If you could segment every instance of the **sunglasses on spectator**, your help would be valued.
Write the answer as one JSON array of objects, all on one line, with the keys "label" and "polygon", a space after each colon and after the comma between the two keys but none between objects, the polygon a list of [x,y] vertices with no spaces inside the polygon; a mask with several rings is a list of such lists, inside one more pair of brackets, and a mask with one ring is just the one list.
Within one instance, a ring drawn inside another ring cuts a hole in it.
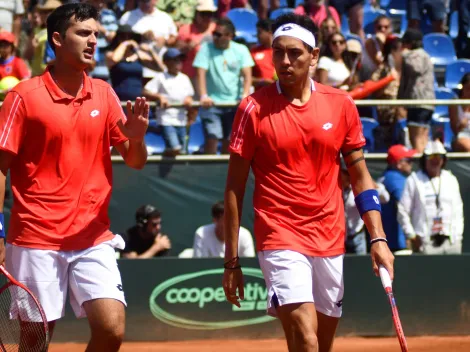
[{"label": "sunglasses on spectator", "polygon": [[337,44],[342,45],[346,44],[345,43],[345,40],[334,40],[330,43],[333,45],[339,45]]},{"label": "sunglasses on spectator", "polygon": [[432,154],[428,156],[429,161],[430,160],[435,159],[441,159],[442,157],[442,155],[440,154]]},{"label": "sunglasses on spectator", "polygon": [[378,30],[385,29],[389,29],[390,27],[390,25],[378,25],[377,28]]},{"label": "sunglasses on spectator", "polygon": [[213,17],[214,13],[209,11],[200,11],[198,12],[201,16],[206,17]]},{"label": "sunglasses on spectator", "polygon": [[227,36],[230,34],[226,33],[225,34],[223,33],[214,31],[212,34],[214,37],[219,38],[223,36]]}]

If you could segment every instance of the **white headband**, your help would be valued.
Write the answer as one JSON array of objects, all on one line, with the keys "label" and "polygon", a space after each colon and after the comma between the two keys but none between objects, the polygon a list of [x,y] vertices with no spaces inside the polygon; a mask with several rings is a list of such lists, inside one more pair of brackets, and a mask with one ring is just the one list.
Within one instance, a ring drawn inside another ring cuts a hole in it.
[{"label": "white headband", "polygon": [[273,42],[277,37],[284,36],[288,36],[296,38],[315,49],[316,44],[314,36],[311,32],[304,28],[296,24],[291,23],[287,23],[278,28],[275,32],[273,36]]}]

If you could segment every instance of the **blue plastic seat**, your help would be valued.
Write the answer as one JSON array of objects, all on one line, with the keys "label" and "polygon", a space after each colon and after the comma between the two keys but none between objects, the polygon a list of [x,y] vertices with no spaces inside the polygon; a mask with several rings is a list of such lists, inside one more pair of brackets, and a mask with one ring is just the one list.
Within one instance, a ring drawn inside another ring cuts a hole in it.
[{"label": "blue plastic seat", "polygon": [[383,10],[377,10],[373,11],[369,10],[370,11],[364,11],[364,20],[363,25],[364,31],[366,35],[368,34],[372,35],[376,33],[375,32],[374,22],[377,17],[381,15],[386,15],[386,12]]},{"label": "blue plastic seat", "polygon": [[379,126],[378,122],[372,118],[366,117],[361,117],[361,120],[363,131],[364,136],[366,140],[366,144],[364,148],[365,152],[374,152],[375,142],[374,133],[374,129],[378,126]]},{"label": "blue plastic seat", "polygon": [[201,121],[196,121],[196,122],[192,124],[189,130],[188,153],[189,154],[200,153],[204,146],[205,140],[203,127]]},{"label": "blue plastic seat", "polygon": [[227,16],[233,23],[235,27],[236,31],[235,36],[242,38],[248,43],[257,43],[257,35],[256,23],[258,22],[258,18],[257,13],[250,9],[240,8],[235,8],[228,11]]},{"label": "blue plastic seat", "polygon": [[445,80],[445,87],[451,89],[455,89],[459,88],[460,82],[462,78],[466,73],[470,73],[470,60],[466,59],[461,59],[450,64],[446,67]]},{"label": "blue plastic seat", "polygon": [[449,117],[441,117],[433,116],[431,123],[431,129],[433,137],[443,137],[444,142],[444,146],[449,152],[452,148],[452,143],[454,136],[451,126]]},{"label": "blue plastic seat", "polygon": [[[455,93],[450,89],[448,88],[439,87],[435,89],[436,100],[443,99],[456,99],[457,97]],[[444,105],[436,105],[434,113],[434,116],[441,117],[448,117],[449,113],[448,106]]]},{"label": "blue plastic seat", "polygon": [[279,8],[274,10],[273,10],[270,15],[270,19],[273,20],[274,20],[278,17],[285,14],[289,13],[293,13],[294,11],[294,9],[290,8]]},{"label": "blue plastic seat", "polygon": [[147,132],[145,136],[145,141],[147,148],[148,154],[150,155],[161,154],[164,152],[165,148],[165,143],[162,136],[153,132]]},{"label": "blue plastic seat", "polygon": [[430,33],[423,36],[423,43],[424,49],[431,57],[431,59],[435,67],[444,68],[448,65],[457,60],[457,58],[454,46],[452,40],[448,35],[440,33]]},{"label": "blue plastic seat", "polygon": [[387,9],[406,10],[406,1],[408,0],[380,0],[380,4],[381,8]]}]

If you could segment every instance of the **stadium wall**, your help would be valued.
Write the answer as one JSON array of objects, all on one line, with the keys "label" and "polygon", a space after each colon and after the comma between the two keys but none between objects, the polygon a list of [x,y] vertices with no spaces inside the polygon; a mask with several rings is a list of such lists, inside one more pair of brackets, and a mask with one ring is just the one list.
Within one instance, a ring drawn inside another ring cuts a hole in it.
[{"label": "stadium wall", "polygon": [[[255,339],[281,337],[282,331],[279,322],[265,315],[266,301],[266,290],[256,259],[242,259],[245,276],[245,299],[241,310],[235,310],[225,301],[221,284],[222,272],[220,259],[188,259],[162,258],[145,260],[119,260],[128,307],[127,314],[126,341],[161,341],[203,339],[232,339],[236,338]],[[470,254],[460,256],[416,256],[398,257],[396,261],[396,279],[394,283],[395,295],[406,335],[470,335],[470,281],[466,279],[470,270]],[[373,275],[369,256],[346,256],[345,261],[345,294],[343,302],[343,315],[337,334],[343,336],[395,336],[389,305],[379,279]],[[71,309],[67,306],[66,317],[58,323],[54,336],[55,342],[85,342],[89,337],[89,331],[85,319],[75,320]]]}]

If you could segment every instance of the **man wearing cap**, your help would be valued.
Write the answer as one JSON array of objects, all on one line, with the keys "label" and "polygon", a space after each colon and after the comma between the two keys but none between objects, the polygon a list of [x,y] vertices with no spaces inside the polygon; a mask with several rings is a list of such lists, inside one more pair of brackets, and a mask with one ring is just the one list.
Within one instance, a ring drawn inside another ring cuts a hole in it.
[{"label": "man wearing cap", "polygon": [[214,20],[214,16],[217,8],[214,4],[213,0],[199,0],[196,9],[193,22],[189,24],[184,24],[179,28],[177,46],[185,56],[183,64],[182,72],[189,76],[195,86],[196,70],[192,65],[198,51],[203,42],[208,42],[212,41],[212,33],[216,26]]},{"label": "man wearing cap", "polygon": [[[24,5],[22,0],[2,0],[0,3],[0,31],[5,31],[10,32],[14,34],[16,40],[20,39],[21,29],[21,22],[22,18],[25,13]],[[15,46],[18,44],[15,42]]]},{"label": "man wearing cap", "polygon": [[4,31],[5,32],[0,32],[0,79],[3,79],[4,77],[11,76],[21,80],[29,78],[31,74],[24,60],[14,55],[15,49],[15,37],[12,33]]},{"label": "man wearing cap", "polygon": [[377,181],[384,185],[390,196],[389,202],[382,205],[382,220],[385,232],[387,236],[389,246],[392,252],[402,251],[408,249],[407,239],[400,224],[397,222],[397,205],[401,199],[407,178],[412,173],[412,159],[417,151],[409,149],[402,145],[394,145],[388,149],[387,163],[388,165],[381,178]]},{"label": "man wearing cap", "polygon": [[246,182],[251,168],[254,175],[255,188],[253,202],[255,214],[254,230],[259,260],[268,291],[268,314],[279,317],[285,332],[288,347],[291,352],[331,351],[337,325],[342,312],[343,288],[343,259],[345,251],[345,231],[344,210],[340,177],[340,153],[343,154],[350,177],[357,208],[370,234],[371,254],[373,269],[378,275],[378,265],[383,264],[393,277],[394,258],[387,245],[386,237],[381,224],[379,195],[367,168],[362,149],[365,143],[359,116],[353,100],[344,92],[312,81],[308,70],[318,62],[319,53],[314,36],[315,26],[309,17],[287,14],[277,18],[273,26],[273,61],[279,80],[255,92],[241,102],[236,115],[230,145],[230,156],[225,194],[225,256],[223,285],[227,301],[240,307],[239,300],[244,298],[241,264],[238,254],[238,240],[241,214]]},{"label": "man wearing cap", "polygon": [[425,254],[460,254],[462,250],[462,244],[464,224],[463,207],[458,180],[450,171],[444,169],[446,161],[446,151],[443,145],[439,140],[428,142],[420,162],[420,170],[414,172],[407,178],[403,194],[398,204],[398,221],[402,227],[405,234],[412,242],[413,250]]}]

